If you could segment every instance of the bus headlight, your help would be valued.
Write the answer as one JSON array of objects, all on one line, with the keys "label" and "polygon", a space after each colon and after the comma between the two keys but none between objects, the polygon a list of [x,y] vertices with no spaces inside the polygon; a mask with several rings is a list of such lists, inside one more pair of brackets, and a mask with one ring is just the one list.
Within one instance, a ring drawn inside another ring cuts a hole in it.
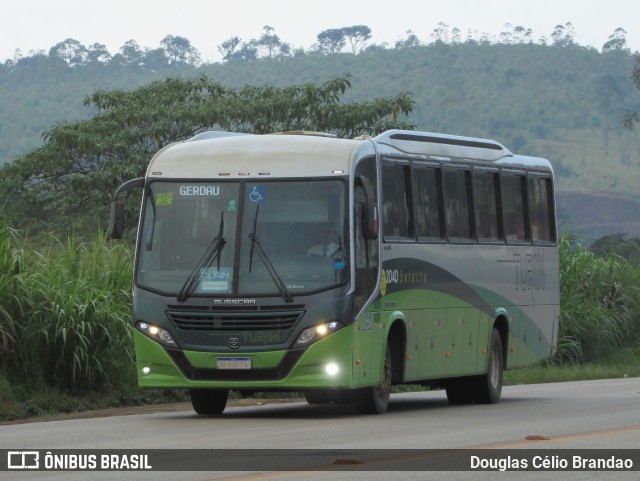
[{"label": "bus headlight", "polygon": [[294,348],[306,346],[333,333],[344,326],[338,321],[331,321],[331,322],[319,324],[308,328],[302,331],[293,346]]},{"label": "bus headlight", "polygon": [[144,334],[160,343],[169,347],[177,347],[177,345],[168,331],[162,328],[146,322],[138,321],[135,326],[138,330]]}]

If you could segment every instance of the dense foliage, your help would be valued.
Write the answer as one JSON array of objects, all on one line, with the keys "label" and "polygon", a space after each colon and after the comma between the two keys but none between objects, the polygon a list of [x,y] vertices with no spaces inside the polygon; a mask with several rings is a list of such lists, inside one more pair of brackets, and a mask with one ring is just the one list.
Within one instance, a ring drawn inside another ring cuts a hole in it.
[{"label": "dense foliage", "polygon": [[[629,110],[625,115],[623,122],[627,128],[632,129],[640,122],[640,110]],[[635,53],[635,66],[631,77],[637,88],[640,89],[640,53]]]},{"label": "dense foliage", "polygon": [[93,117],[98,111],[96,106],[83,107],[82,99],[98,90],[134,89],[154,81],[175,77],[194,80],[204,76],[228,88],[240,90],[244,85],[285,87],[291,85],[318,84],[333,76],[351,73],[353,88],[345,98],[360,101],[391,96],[408,90],[416,104],[408,120],[421,130],[494,138],[517,152],[551,158],[561,177],[560,190],[596,191],[605,189],[635,195],[640,147],[640,136],[622,128],[622,118],[639,110],[640,97],[631,77],[635,59],[626,47],[623,30],[617,29],[601,51],[574,43],[572,25],[559,25],[545,37],[536,36],[526,27],[506,25],[500,35],[464,34],[454,27],[439,23],[426,41],[419,38],[420,33],[409,32],[393,46],[372,44],[366,40],[366,26],[342,27],[319,33],[318,43],[306,50],[294,50],[267,25],[262,35],[246,41],[237,38],[226,46],[229,59],[219,63],[204,63],[186,38],[167,36],[156,49],[143,48],[131,39],[114,56],[98,44],[86,47],[69,38],[45,52],[32,52],[29,56],[18,55],[0,66],[0,163],[13,160],[42,144],[42,134],[57,122],[72,122]]},{"label": "dense foliage", "polygon": [[131,254],[123,244],[108,246],[102,237],[91,243],[83,243],[70,236],[66,244],[55,242],[43,252],[27,248],[17,249],[14,245],[20,242],[15,232],[5,226],[0,229],[0,263],[2,284],[0,284],[0,369],[12,378],[37,385],[44,384],[53,387],[78,391],[105,387],[109,384],[120,384],[119,377],[131,367],[133,356],[132,338],[129,327]]},{"label": "dense foliage", "polygon": [[143,175],[149,160],[156,151],[171,143],[187,139],[199,132],[210,129],[261,134],[282,131],[312,130],[332,133],[341,137],[375,134],[390,128],[410,128],[414,125],[401,119],[413,110],[413,99],[406,93],[359,102],[343,102],[342,97],[351,85],[349,76],[330,78],[319,85],[310,83],[280,88],[266,85],[258,87],[248,86],[235,90],[203,77],[195,79],[172,78],[155,82],[132,91],[98,91],[85,99],[85,104],[98,112],[92,119],[73,122],[60,122],[45,134],[45,145],[4,166],[0,180],[0,192],[5,200],[4,208],[12,213],[12,223],[36,229],[106,218],[106,208],[118,185],[129,179]]},{"label": "dense foliage", "polygon": [[608,235],[601,238],[592,243],[590,249],[595,255],[604,258],[615,256],[620,257],[634,264],[640,265],[640,237],[629,238],[624,234],[618,233]]},{"label": "dense foliage", "polygon": [[[627,346],[637,346],[640,341],[640,263],[628,260],[612,252],[605,256],[599,256],[579,243],[572,243],[570,238],[564,237],[561,243],[561,313],[558,350],[553,362],[583,362],[598,359],[615,349]],[[638,238],[630,242],[637,244]]]}]

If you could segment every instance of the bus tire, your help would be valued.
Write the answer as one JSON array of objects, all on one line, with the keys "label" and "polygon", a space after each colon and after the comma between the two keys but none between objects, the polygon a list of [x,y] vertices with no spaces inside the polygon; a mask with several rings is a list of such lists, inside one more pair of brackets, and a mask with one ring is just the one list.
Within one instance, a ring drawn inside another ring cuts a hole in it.
[{"label": "bus tire", "polygon": [[226,406],[228,395],[228,390],[196,389],[189,390],[189,392],[192,405],[195,412],[201,415],[217,415],[222,414]]},{"label": "bus tire", "polygon": [[501,336],[495,327],[492,332],[487,371],[484,375],[478,376],[475,380],[475,402],[479,404],[492,404],[497,403],[500,399],[502,390],[504,370],[503,359],[503,350]]},{"label": "bus tire", "polygon": [[473,392],[474,386],[470,384],[466,378],[461,378],[457,379],[453,379],[447,382],[445,388],[448,402],[452,405],[470,404],[473,400]]},{"label": "bus tire", "polygon": [[305,399],[308,404],[330,404],[329,397],[325,391],[305,391],[304,394]]},{"label": "bus tire", "polygon": [[306,391],[303,393],[306,401],[309,404],[348,404],[350,401],[349,392],[341,389],[335,390],[316,390]]},{"label": "bus tire", "polygon": [[386,412],[388,407],[391,390],[392,378],[392,365],[391,350],[387,343],[383,368],[382,378],[379,384],[375,386],[357,389],[353,392],[353,403],[357,411],[361,414],[382,414]]}]

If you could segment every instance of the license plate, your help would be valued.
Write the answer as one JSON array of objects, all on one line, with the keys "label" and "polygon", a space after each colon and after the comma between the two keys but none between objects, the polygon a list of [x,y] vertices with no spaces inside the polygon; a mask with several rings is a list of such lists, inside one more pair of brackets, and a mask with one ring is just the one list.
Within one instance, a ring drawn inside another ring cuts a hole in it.
[{"label": "license plate", "polygon": [[251,357],[218,357],[217,360],[217,369],[226,370],[242,370],[251,369]]}]

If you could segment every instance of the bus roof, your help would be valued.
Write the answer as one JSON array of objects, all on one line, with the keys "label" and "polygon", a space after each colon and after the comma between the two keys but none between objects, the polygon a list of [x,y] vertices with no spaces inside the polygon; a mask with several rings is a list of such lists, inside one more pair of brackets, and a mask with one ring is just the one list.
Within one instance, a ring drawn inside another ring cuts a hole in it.
[{"label": "bus roof", "polygon": [[496,165],[551,170],[551,163],[545,159],[514,154],[501,144],[492,140],[424,132],[400,130],[389,130],[373,138],[340,139],[326,134],[304,132],[258,135],[211,131],[199,134],[187,141],[169,145],[157,153],[150,162],[147,172],[147,177],[176,178],[243,178],[263,176],[282,177],[319,177],[348,174],[357,149],[362,148],[361,155],[374,153],[372,144],[364,141],[371,139],[383,155],[396,155],[456,162],[475,161],[492,163]]},{"label": "bus roof", "polygon": [[446,161],[473,161],[493,163],[502,166],[529,168],[536,168],[546,170],[552,170],[550,163],[547,159],[513,154],[503,145],[493,140],[427,132],[400,130],[389,130],[379,135],[374,139],[383,153],[393,155],[408,155]]},{"label": "bus roof", "polygon": [[387,146],[406,154],[419,155],[452,159],[460,159],[484,161],[496,161],[513,155],[508,149],[501,144],[492,140],[427,132],[399,130],[391,130],[378,135],[375,139],[377,143]]},{"label": "bus roof", "polygon": [[177,178],[242,178],[254,176],[291,177],[315,177],[348,174],[353,151],[364,141],[332,138],[315,135],[254,135],[248,134],[244,135],[206,132],[189,141],[169,145],[156,154],[150,163],[147,172],[148,177]]}]

